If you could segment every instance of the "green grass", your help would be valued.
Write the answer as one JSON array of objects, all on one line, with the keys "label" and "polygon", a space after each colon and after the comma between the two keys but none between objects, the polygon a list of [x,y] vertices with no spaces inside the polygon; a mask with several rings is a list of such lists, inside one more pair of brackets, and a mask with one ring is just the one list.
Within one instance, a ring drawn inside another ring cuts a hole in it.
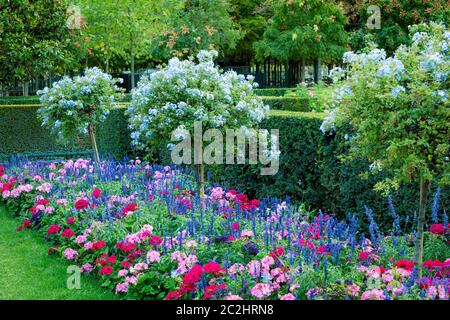
[{"label": "green grass", "polygon": [[68,275],[67,270],[69,263],[57,256],[48,256],[47,251],[49,244],[35,232],[30,230],[15,231],[18,223],[6,209],[0,207],[0,299],[13,299],[22,300],[26,299],[41,300],[69,300],[90,299],[94,300],[107,299],[116,299],[115,295],[99,286],[100,282],[95,279],[81,275],[81,289],[68,290],[66,284]]}]

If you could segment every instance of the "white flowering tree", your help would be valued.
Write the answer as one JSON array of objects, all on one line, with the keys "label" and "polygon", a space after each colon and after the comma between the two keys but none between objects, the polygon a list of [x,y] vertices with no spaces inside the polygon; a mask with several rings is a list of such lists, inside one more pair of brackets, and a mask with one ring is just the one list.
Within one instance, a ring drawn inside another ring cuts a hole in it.
[{"label": "white flowering tree", "polygon": [[[411,44],[407,46],[400,46],[391,57],[386,57],[384,50],[375,49],[365,53],[357,54],[351,52],[344,54],[344,61],[348,66],[345,72],[347,76],[337,94],[339,105],[323,123],[321,129],[325,132],[333,130],[342,122],[350,123],[357,134],[350,139],[351,148],[350,155],[363,157],[372,162],[371,169],[376,170],[385,170],[393,173],[393,177],[377,184],[375,188],[381,191],[387,191],[393,187],[397,188],[400,183],[418,182],[420,186],[420,204],[416,235],[415,268],[421,276],[423,249],[423,232],[426,219],[427,201],[430,187],[433,183],[450,184],[449,164],[450,110],[449,88],[450,84],[450,31],[442,24],[430,23],[411,27]],[[336,80],[344,75],[343,70],[334,70],[332,75]]]},{"label": "white flowering tree", "polygon": [[76,136],[81,135],[89,135],[96,162],[100,161],[96,138],[96,126],[100,123],[104,121],[112,109],[117,107],[122,95],[122,90],[116,85],[123,79],[114,79],[108,74],[95,67],[85,70],[84,76],[66,77],[57,82],[53,83],[51,88],[46,88],[38,92],[40,96],[40,102],[44,105],[37,112],[39,118],[42,122],[42,125],[48,127],[62,141],[67,141]]},{"label": "white flowering tree", "polygon": [[[137,87],[132,93],[132,100],[128,109],[129,117],[129,122],[133,144],[139,148],[146,150],[157,143],[167,143],[170,148],[171,137],[173,132],[192,132],[195,122],[201,122],[203,130],[214,129],[242,129],[254,127],[268,114],[269,108],[263,104],[261,99],[252,91],[257,85],[251,76],[245,77],[232,71],[222,72],[214,63],[214,59],[217,55],[217,51],[207,51],[201,50],[197,56],[198,62],[187,60],[181,61],[177,58],[172,58],[166,67],[154,73],[148,78],[142,78]],[[203,199],[204,191],[204,167],[203,162],[197,165],[197,171],[199,195]]]}]

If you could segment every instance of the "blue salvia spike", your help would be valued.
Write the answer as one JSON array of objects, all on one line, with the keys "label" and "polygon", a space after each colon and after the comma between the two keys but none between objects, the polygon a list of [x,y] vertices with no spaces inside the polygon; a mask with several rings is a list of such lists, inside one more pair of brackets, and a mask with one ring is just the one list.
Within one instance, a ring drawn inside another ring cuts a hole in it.
[{"label": "blue salvia spike", "polygon": [[440,194],[441,190],[440,187],[438,187],[436,192],[435,193],[433,202],[432,213],[432,219],[433,223],[437,224],[439,221],[438,214],[439,210]]}]

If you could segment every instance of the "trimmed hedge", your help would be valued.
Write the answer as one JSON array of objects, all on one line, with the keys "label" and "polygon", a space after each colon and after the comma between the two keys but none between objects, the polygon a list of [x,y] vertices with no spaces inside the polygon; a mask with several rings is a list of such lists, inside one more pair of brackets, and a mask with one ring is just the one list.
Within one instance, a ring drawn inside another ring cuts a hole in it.
[{"label": "trimmed hedge", "polygon": [[[210,180],[229,187],[236,188],[256,197],[282,197],[287,196],[292,200],[304,203],[311,209],[321,208],[326,211],[331,211],[341,216],[349,212],[357,213],[365,219],[364,209],[365,205],[373,210],[377,220],[382,222],[385,226],[390,227],[392,222],[388,206],[387,198],[374,191],[373,187],[376,182],[385,177],[383,173],[364,181],[359,175],[368,168],[369,163],[360,159],[343,163],[337,157],[347,151],[344,142],[345,133],[335,136],[324,136],[319,129],[324,114],[316,113],[302,113],[275,111],[262,124],[262,129],[280,129],[280,166],[278,174],[271,176],[261,176],[258,171],[263,165],[233,165],[215,166],[210,169]],[[398,213],[403,217],[410,216],[411,224],[414,211],[418,206],[418,186],[413,185],[402,187],[392,194],[394,204]],[[445,188],[441,193],[441,208],[448,208],[450,203],[450,188]],[[430,211],[432,204],[433,192],[430,196]]]},{"label": "trimmed hedge", "polygon": [[[366,181],[358,175],[368,167],[368,162],[360,160],[342,163],[338,160],[338,156],[346,151],[343,134],[335,136],[324,136],[319,129],[324,115],[320,113],[306,113],[272,110],[271,116],[262,123],[262,129],[280,129],[280,166],[278,174],[274,176],[261,176],[259,170],[262,165],[226,165],[209,167],[208,176],[210,180],[225,186],[238,189],[256,197],[283,197],[287,195],[291,200],[305,203],[312,209],[320,208],[344,215],[347,211],[363,213],[365,204],[374,211],[378,219],[388,224],[392,223],[388,210],[387,199],[373,191],[373,185],[384,175],[372,176]],[[36,117],[36,107],[2,107],[0,111],[0,154],[10,154],[35,152],[52,153],[57,152],[89,150],[90,146],[86,139],[74,141],[67,145],[63,145],[57,142],[47,129],[41,127]],[[110,153],[117,158],[140,155],[131,150],[130,135],[125,114],[122,108],[113,111],[106,121],[98,130],[99,148],[104,155]],[[412,214],[418,205],[418,186],[405,186],[392,195],[398,212],[404,216]],[[450,191],[448,187],[442,191],[441,206],[449,212]],[[167,152],[151,157],[153,161],[163,163],[169,158]]]},{"label": "trimmed hedge", "polygon": [[293,89],[295,88],[262,88],[260,89],[255,89],[255,93],[260,96],[284,96],[287,92],[288,91]]},{"label": "trimmed hedge", "polygon": [[[0,122],[1,126],[0,133],[0,156],[5,156],[18,153],[50,153],[84,151],[91,149],[87,138],[73,141],[67,144],[59,143],[53,135],[47,129],[42,127],[36,115],[37,107],[29,106],[31,107],[0,107]],[[102,126],[97,130],[98,142],[100,151],[104,154],[111,154],[116,157],[121,158],[126,155],[135,155],[130,146],[131,141],[129,131],[127,127],[127,120],[123,113],[125,109],[121,108],[113,111]]]},{"label": "trimmed hedge", "polygon": [[309,100],[295,97],[278,97],[266,96],[262,97],[265,104],[269,105],[272,110],[281,110],[301,112],[308,112],[312,110],[309,104]]}]

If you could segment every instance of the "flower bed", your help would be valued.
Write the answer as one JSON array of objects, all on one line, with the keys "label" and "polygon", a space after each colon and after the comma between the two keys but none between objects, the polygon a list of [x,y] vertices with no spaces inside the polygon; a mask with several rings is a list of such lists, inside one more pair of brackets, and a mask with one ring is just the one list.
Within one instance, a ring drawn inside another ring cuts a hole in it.
[{"label": "flower bed", "polygon": [[415,280],[412,259],[411,237],[403,233],[393,210],[394,232],[381,233],[369,208],[370,234],[367,239],[360,231],[356,217],[349,215],[347,221],[339,221],[331,214],[314,214],[275,199],[250,199],[244,194],[214,186],[208,186],[204,211],[195,192],[194,180],[187,171],[179,168],[152,166],[137,159],[126,163],[105,161],[99,166],[87,160],[79,159],[59,163],[41,161],[12,164],[5,168],[0,166],[0,203],[16,214],[21,223],[16,230],[28,228],[36,230],[51,243],[48,254],[58,254],[80,266],[82,272],[99,278],[99,282],[124,298],[151,299],[387,299],[448,299],[450,288],[450,267],[447,218],[431,226],[425,241],[424,277]]}]

